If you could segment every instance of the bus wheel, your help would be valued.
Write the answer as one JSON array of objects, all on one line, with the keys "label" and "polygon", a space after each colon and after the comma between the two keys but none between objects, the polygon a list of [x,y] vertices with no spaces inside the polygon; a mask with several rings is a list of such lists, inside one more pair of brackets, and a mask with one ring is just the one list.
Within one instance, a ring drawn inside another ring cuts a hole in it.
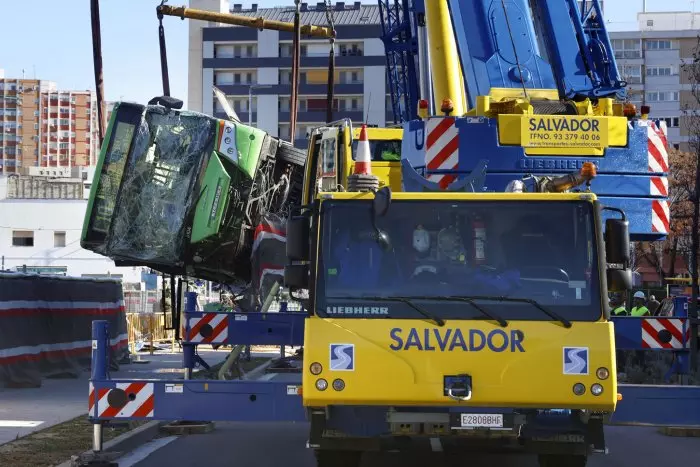
[{"label": "bus wheel", "polygon": [[362,451],[340,450],[325,450],[317,449],[315,451],[316,463],[317,467],[359,467],[362,456]]},{"label": "bus wheel", "polygon": [[538,459],[540,467],[585,467],[587,462],[587,456],[583,455],[553,455],[549,454],[547,455],[540,455]]}]

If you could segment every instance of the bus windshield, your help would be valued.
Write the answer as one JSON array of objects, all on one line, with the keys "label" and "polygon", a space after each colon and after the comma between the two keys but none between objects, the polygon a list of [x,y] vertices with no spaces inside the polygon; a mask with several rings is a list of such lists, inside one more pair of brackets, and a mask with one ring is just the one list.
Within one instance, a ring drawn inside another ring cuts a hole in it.
[{"label": "bus windshield", "polygon": [[[472,297],[479,306],[507,320],[551,320],[539,306],[571,321],[595,321],[602,316],[594,204],[582,201],[412,201],[394,200],[386,214],[376,219],[376,226],[389,236],[389,246],[383,246],[377,241],[370,201],[330,200],[322,203],[322,237],[316,288],[316,310],[321,315],[350,318],[366,317],[423,318],[412,305],[417,304],[433,315],[443,319],[487,319],[482,312],[457,297]],[[493,300],[502,296],[507,300]]]}]

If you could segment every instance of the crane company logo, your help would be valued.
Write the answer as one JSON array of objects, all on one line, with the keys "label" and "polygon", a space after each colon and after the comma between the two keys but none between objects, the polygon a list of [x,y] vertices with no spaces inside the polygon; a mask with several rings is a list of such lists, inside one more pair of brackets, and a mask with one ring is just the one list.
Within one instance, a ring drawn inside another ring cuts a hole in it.
[{"label": "crane company logo", "polygon": [[330,369],[334,371],[354,371],[354,344],[330,344]]},{"label": "crane company logo", "polygon": [[326,313],[332,315],[389,315],[389,307],[367,306],[326,306]]},{"label": "crane company logo", "polygon": [[388,347],[393,351],[405,351],[414,349],[420,351],[440,351],[444,352],[463,351],[477,352],[487,349],[493,352],[526,352],[523,343],[525,336],[521,330],[512,330],[508,333],[502,330],[498,329],[487,332],[476,329],[463,330],[458,328],[454,329],[449,328],[445,329],[427,328],[422,329],[412,328],[406,330],[399,328],[394,328],[390,330],[389,336],[392,342]]},{"label": "crane company logo", "polygon": [[563,347],[563,373],[567,375],[588,375],[589,371],[589,349],[586,347]]}]

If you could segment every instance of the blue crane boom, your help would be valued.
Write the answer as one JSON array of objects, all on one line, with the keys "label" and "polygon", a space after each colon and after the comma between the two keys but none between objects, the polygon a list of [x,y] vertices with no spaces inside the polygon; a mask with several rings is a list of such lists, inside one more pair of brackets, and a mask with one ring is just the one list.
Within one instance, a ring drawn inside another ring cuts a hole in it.
[{"label": "blue crane boom", "polygon": [[493,88],[558,89],[560,99],[572,99],[610,97],[624,98],[626,83],[620,78],[598,0],[583,0],[579,11],[575,0],[450,0],[449,6],[469,96],[468,101],[471,108],[476,107],[476,96],[489,95]]},{"label": "blue crane boom", "polygon": [[392,109],[395,124],[417,118],[416,112],[419,95],[417,67],[418,54],[417,29],[418,23],[424,20],[424,15],[414,13],[422,1],[412,3],[408,0],[378,0],[382,30],[381,40],[383,41],[387,60],[387,79],[389,87]]}]

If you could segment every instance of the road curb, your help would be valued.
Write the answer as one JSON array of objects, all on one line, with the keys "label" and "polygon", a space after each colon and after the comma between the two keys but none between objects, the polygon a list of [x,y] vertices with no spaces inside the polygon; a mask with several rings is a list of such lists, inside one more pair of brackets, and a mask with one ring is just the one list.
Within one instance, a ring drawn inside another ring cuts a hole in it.
[{"label": "road curb", "polygon": [[[138,427],[104,443],[103,448],[103,452],[112,454],[129,452],[155,438],[160,432],[160,426],[168,422],[158,421],[152,421],[144,425]],[[85,458],[88,459],[93,457],[93,451],[89,450],[58,465],[55,467],[74,467],[77,460]]]},{"label": "road curb", "polygon": [[673,437],[700,437],[700,427],[663,427],[658,430],[662,434]]}]

